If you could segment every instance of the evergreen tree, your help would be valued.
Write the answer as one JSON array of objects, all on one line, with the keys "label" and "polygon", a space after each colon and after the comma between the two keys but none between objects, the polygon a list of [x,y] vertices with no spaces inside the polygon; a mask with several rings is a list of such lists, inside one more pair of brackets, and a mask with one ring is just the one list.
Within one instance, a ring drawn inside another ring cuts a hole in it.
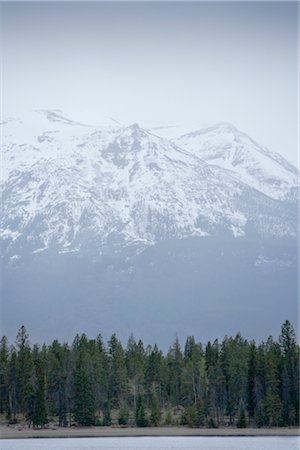
[{"label": "evergreen tree", "polygon": [[205,357],[200,344],[196,344],[194,337],[188,337],[186,341],[184,355],[184,361],[182,373],[182,391],[183,397],[186,403],[191,403],[192,401],[195,405],[200,397],[203,398],[204,393],[206,389],[205,368]]},{"label": "evergreen tree", "polygon": [[80,348],[77,358],[74,379],[74,420],[80,425],[86,426],[93,425],[95,421],[95,406],[92,388],[90,379],[89,366],[88,355],[85,353],[83,348]]},{"label": "evergreen tree", "polygon": [[263,402],[265,415],[264,421],[266,425],[271,426],[279,426],[281,421],[282,413],[282,404],[280,396],[280,385],[281,381],[280,376],[281,352],[280,347],[278,343],[274,342],[272,337],[269,338],[266,345],[266,354],[265,358],[266,364],[266,392],[265,397]]},{"label": "evergreen tree", "polygon": [[249,418],[253,419],[256,407],[256,346],[254,342],[252,342],[250,346],[249,358],[248,367],[248,371],[247,394],[247,403]]},{"label": "evergreen tree", "polygon": [[283,420],[284,424],[288,424],[299,425],[299,347],[296,343],[295,331],[291,323],[287,319],[281,327],[281,334],[279,338],[279,343],[281,347],[283,354],[282,376],[284,379],[283,388],[287,391],[282,393],[284,397]]},{"label": "evergreen tree", "polygon": [[39,351],[38,347],[35,347],[33,351],[33,359],[34,365],[32,371],[31,380],[31,384],[28,395],[30,407],[27,411],[27,420],[35,427],[44,426],[48,421],[47,416],[45,396],[45,369],[43,360]]},{"label": "evergreen tree", "polygon": [[17,366],[18,371],[17,380],[17,399],[20,410],[26,417],[30,417],[32,413],[32,391],[31,380],[33,365],[31,350],[29,340],[29,336],[26,329],[24,325],[22,325],[18,332],[16,340],[18,354],[17,352]]},{"label": "evergreen tree", "polygon": [[231,425],[234,423],[235,417],[238,411],[240,401],[246,402],[247,393],[248,355],[248,343],[241,336],[239,332],[234,338],[226,338],[223,340],[221,352],[221,363],[225,379],[226,411],[229,417],[229,422]]},{"label": "evergreen tree", "polygon": [[67,426],[68,422],[68,418],[67,417],[70,412],[70,408],[69,405],[71,397],[71,388],[70,383],[72,375],[71,374],[72,370],[70,356],[70,351],[67,345],[61,345],[56,339],[49,348],[48,355],[48,401],[50,412],[58,416],[59,426]]},{"label": "evergreen tree", "polygon": [[125,355],[124,350],[121,343],[117,338],[115,334],[113,334],[109,342],[109,348],[110,364],[109,369],[110,373],[109,386],[109,398],[112,402],[113,406],[118,407],[125,402],[126,402],[128,394],[127,371],[125,361]]},{"label": "evergreen tree", "polygon": [[136,425],[139,427],[145,427],[149,424],[148,423],[146,415],[145,402],[144,398],[140,395],[139,396],[137,402],[136,413],[135,417]]},{"label": "evergreen tree", "polygon": [[[132,334],[129,338],[126,351],[126,365],[129,382],[129,389],[130,395],[129,402],[134,409],[136,409],[137,401],[138,396],[144,393],[145,376],[146,364],[146,357],[144,347],[142,342],[140,340],[137,344]],[[151,386],[149,384],[149,389]]]},{"label": "evergreen tree", "polygon": [[148,400],[150,400],[153,394],[156,393],[160,400],[161,405],[168,404],[169,398],[167,391],[168,379],[167,366],[166,361],[162,353],[155,344],[153,348],[149,348],[146,357],[145,380],[145,389],[146,395]]},{"label": "evergreen tree", "polygon": [[256,355],[256,372],[255,395],[255,402],[256,406],[255,407],[254,418],[256,426],[261,427],[265,425],[264,400],[266,393],[266,345],[263,341],[257,348]]},{"label": "evergreen tree", "polygon": [[168,389],[170,397],[172,404],[176,405],[180,405],[182,402],[182,377],[183,361],[183,357],[178,337],[177,336],[173,345],[170,349],[167,356],[167,360],[169,376]]},{"label": "evergreen tree", "polygon": [[217,425],[219,426],[221,421],[224,421],[226,397],[225,371],[223,371],[222,361],[220,355],[220,347],[217,339],[215,340],[212,346],[209,341],[205,350],[205,361],[207,384],[205,395],[201,396],[205,399],[206,409],[205,416],[216,416]]},{"label": "evergreen tree", "polygon": [[109,363],[105,347],[103,343],[101,335],[99,335],[96,340],[90,341],[89,349],[92,366],[91,381],[93,390],[93,394],[95,401],[95,405],[97,412],[103,409],[105,401],[107,401],[108,396],[109,374]]},{"label": "evergreen tree", "polygon": [[160,408],[159,401],[158,397],[156,393],[154,393],[151,400],[150,407],[150,424],[153,426],[158,426],[160,422],[161,418],[161,412]]}]

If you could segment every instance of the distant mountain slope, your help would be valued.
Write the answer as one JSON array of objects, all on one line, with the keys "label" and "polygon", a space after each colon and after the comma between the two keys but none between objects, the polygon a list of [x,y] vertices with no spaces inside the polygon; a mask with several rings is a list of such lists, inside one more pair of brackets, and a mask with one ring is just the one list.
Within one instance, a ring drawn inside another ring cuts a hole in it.
[{"label": "distant mountain slope", "polygon": [[231,171],[242,181],[255,188],[266,195],[276,200],[291,201],[295,199],[297,189],[299,181],[297,169],[289,163],[280,155],[261,147],[248,136],[236,129],[233,125],[226,123],[221,123],[211,127],[189,133],[174,139],[176,144],[203,159],[209,164],[213,164]]},{"label": "distant mountain slope", "polygon": [[226,123],[185,135],[172,141],[160,137],[134,124],[124,128],[111,119],[102,127],[91,127],[67,118],[61,111],[35,111],[27,120],[9,120],[2,125],[4,138],[2,191],[3,207],[0,231],[4,249],[12,256],[26,252],[35,253],[51,248],[59,252],[80,251],[96,253],[113,251],[124,246],[144,247],[166,239],[181,239],[185,237],[229,234],[240,237],[252,232],[261,236],[295,236],[297,225],[295,201],[297,186],[297,170],[282,158],[262,149],[247,136]]}]

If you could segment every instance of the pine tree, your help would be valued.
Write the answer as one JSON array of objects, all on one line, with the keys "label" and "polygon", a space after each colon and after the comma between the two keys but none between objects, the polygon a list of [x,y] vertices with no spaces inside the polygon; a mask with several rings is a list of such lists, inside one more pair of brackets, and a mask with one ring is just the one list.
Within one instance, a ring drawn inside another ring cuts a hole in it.
[{"label": "pine tree", "polygon": [[[144,390],[145,379],[146,361],[146,356],[143,344],[140,340],[137,344],[132,334],[129,338],[126,351],[126,365],[129,382],[129,403],[135,410],[136,408],[138,395],[143,394]],[[149,389],[151,389],[151,384],[148,384]]]},{"label": "pine tree", "polygon": [[184,355],[184,361],[182,373],[182,394],[185,400],[185,402],[189,403],[193,402],[195,405],[198,399],[203,396],[204,392],[206,388],[205,371],[205,357],[202,348],[201,344],[197,344],[192,336],[187,338],[185,346]]},{"label": "pine tree", "polygon": [[279,426],[281,421],[282,413],[282,402],[280,396],[280,389],[281,379],[280,374],[281,356],[281,352],[279,344],[275,342],[270,336],[266,344],[266,353],[265,357],[266,365],[266,392],[265,397],[263,402],[265,414],[265,423],[269,426]]},{"label": "pine tree", "polygon": [[103,408],[104,404],[108,397],[109,373],[108,367],[109,363],[106,352],[105,347],[103,343],[101,335],[99,335],[96,340],[91,340],[89,343],[89,350],[91,361],[91,382],[93,391],[93,395],[95,400],[95,405],[96,411],[100,412]]},{"label": "pine tree", "polygon": [[34,427],[38,427],[43,426],[48,422],[47,415],[45,396],[45,369],[41,354],[39,354],[39,349],[36,347],[33,352],[33,357],[34,363],[33,372],[31,378],[32,384],[30,390],[30,396],[29,394],[31,408],[27,413],[27,417]]},{"label": "pine tree", "polygon": [[209,341],[205,350],[206,386],[207,384],[205,392],[202,396],[205,402],[205,416],[215,416],[219,427],[220,422],[224,420],[226,396],[225,374],[226,372],[222,370],[222,361],[220,357],[220,347],[217,339],[215,340],[212,346]]},{"label": "pine tree", "polygon": [[229,417],[229,421],[231,425],[234,423],[235,417],[238,411],[240,401],[246,402],[247,392],[247,380],[248,366],[247,362],[248,358],[248,343],[241,336],[239,332],[234,338],[225,338],[222,343],[221,356],[222,369],[225,377],[226,407],[227,413]]},{"label": "pine tree", "polygon": [[[154,393],[158,395],[161,405],[163,406],[168,403],[169,398],[167,391],[168,379],[167,366],[166,361],[162,353],[155,344],[153,348],[149,347],[146,355],[145,356],[146,359],[145,364],[145,380],[144,378],[145,390],[146,396],[149,401]],[[144,391],[140,390],[140,394]]]},{"label": "pine tree", "polygon": [[146,416],[145,403],[144,399],[140,394],[137,401],[136,414],[135,418],[136,420],[136,425],[139,427],[145,427],[149,424],[148,423]]},{"label": "pine tree", "polygon": [[256,355],[256,372],[255,395],[255,401],[256,405],[255,407],[254,418],[256,426],[260,427],[265,426],[265,418],[264,403],[264,399],[266,395],[266,345],[263,341],[257,348]]},{"label": "pine tree", "polygon": [[173,345],[170,349],[167,356],[167,360],[169,376],[168,388],[172,404],[176,405],[180,405],[182,402],[182,379],[183,361],[183,357],[178,337],[177,336]]},{"label": "pine tree", "polygon": [[70,351],[67,345],[61,345],[56,339],[50,347],[48,353],[48,401],[50,412],[58,416],[59,426],[67,426],[68,422],[67,416],[69,412],[69,404],[68,397],[72,396],[68,393],[68,386],[70,383],[72,368],[71,369]]},{"label": "pine tree", "polygon": [[160,422],[161,418],[161,412],[160,408],[159,401],[158,397],[156,393],[154,393],[151,400],[150,407],[150,424],[153,426],[158,426]]},{"label": "pine tree", "polygon": [[18,353],[17,365],[18,371],[17,382],[17,400],[21,411],[26,417],[30,417],[32,410],[32,391],[31,380],[33,364],[31,350],[29,341],[29,337],[26,329],[24,325],[22,325],[18,332],[16,340]]},{"label": "pine tree", "polygon": [[248,370],[247,393],[247,406],[248,410],[249,418],[253,419],[256,407],[256,347],[254,342],[252,342],[250,346],[250,350],[248,364]]},{"label": "pine tree", "polygon": [[288,355],[289,353],[294,351],[296,347],[296,342],[295,331],[290,321],[286,320],[283,324],[281,328],[281,334],[279,337],[279,343],[281,346],[284,355]]},{"label": "pine tree", "polygon": [[110,373],[109,386],[109,398],[111,401],[113,406],[118,407],[124,402],[126,402],[128,394],[127,373],[125,361],[125,355],[124,350],[121,343],[117,338],[115,334],[113,334],[109,342],[109,347],[110,365],[109,369]]},{"label": "pine tree", "polygon": [[80,425],[85,426],[89,426],[94,424],[95,420],[95,407],[93,393],[91,384],[90,379],[88,359],[88,355],[85,353],[83,348],[80,348],[76,363],[74,381],[74,420]]},{"label": "pine tree", "polygon": [[284,376],[283,388],[288,391],[288,400],[287,397],[287,392],[282,393],[284,397],[283,420],[285,424],[294,425],[299,425],[299,347],[296,343],[295,331],[291,323],[287,319],[281,327],[281,334],[279,338],[279,341],[283,355],[283,360],[282,377]]}]

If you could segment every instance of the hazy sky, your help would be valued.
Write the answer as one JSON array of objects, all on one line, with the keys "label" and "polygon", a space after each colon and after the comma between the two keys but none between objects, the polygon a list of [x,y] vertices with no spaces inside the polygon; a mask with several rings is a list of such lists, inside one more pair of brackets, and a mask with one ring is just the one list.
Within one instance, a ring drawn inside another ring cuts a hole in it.
[{"label": "hazy sky", "polygon": [[3,75],[3,95],[2,106],[4,114],[18,114],[25,110],[40,108],[62,109],[72,116],[95,124],[105,116],[111,116],[124,123],[152,120],[158,123],[198,123],[231,122],[263,145],[281,153],[296,164],[298,124],[297,110],[298,96],[297,12],[298,4],[285,2],[249,3],[234,2],[230,3],[86,3],[23,3],[2,3]]}]

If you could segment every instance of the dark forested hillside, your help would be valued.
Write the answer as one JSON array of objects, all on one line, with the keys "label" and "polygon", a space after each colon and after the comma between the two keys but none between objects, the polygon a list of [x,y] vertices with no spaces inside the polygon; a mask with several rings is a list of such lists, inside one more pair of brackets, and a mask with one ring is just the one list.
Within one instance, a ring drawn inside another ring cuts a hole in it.
[{"label": "dark forested hillside", "polygon": [[267,341],[257,344],[253,341],[249,342],[238,333],[235,337],[225,337],[222,342],[214,341],[204,345],[196,342],[193,336],[188,336],[182,349],[177,338],[165,355],[157,346],[147,346],[130,336],[126,348],[113,334],[106,347],[100,335],[95,339],[88,339],[87,335],[76,336],[71,346],[56,340],[49,346],[30,345],[29,336],[23,325],[18,332],[15,344],[11,346],[6,337],[1,338],[0,355],[0,413],[4,414],[10,423],[27,420],[29,426],[39,427],[56,420],[60,426],[85,425],[109,426],[115,424],[126,426],[188,425],[194,427],[214,427],[230,425],[239,427],[256,426],[261,427],[299,425],[299,347],[296,342],[294,329],[288,320],[282,326],[278,342],[270,336]]}]

